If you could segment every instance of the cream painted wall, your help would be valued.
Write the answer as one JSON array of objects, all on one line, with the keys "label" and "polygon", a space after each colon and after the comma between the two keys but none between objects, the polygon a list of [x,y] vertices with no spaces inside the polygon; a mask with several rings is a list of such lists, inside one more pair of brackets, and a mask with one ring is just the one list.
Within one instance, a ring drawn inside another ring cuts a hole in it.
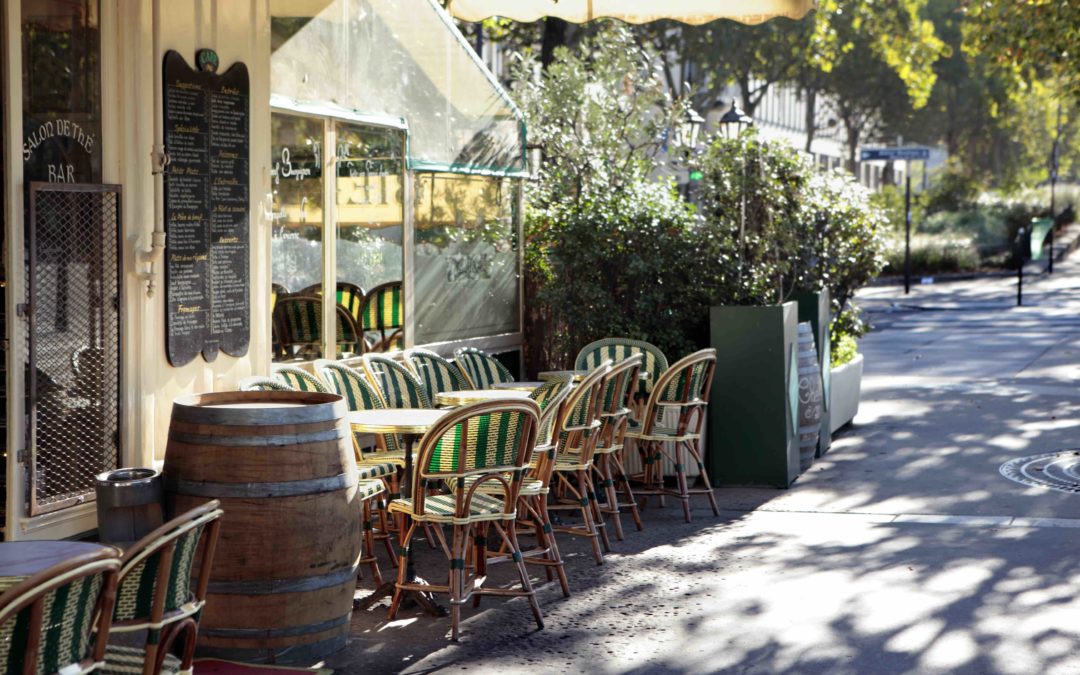
[{"label": "cream painted wall", "polygon": [[[123,379],[122,464],[148,466],[163,459],[173,398],[186,394],[234,389],[240,377],[268,372],[270,360],[269,310],[270,266],[270,226],[264,212],[269,208],[270,122],[269,91],[270,22],[269,0],[101,0],[102,56],[103,182],[123,185],[122,261],[124,292],[122,324]],[[154,295],[148,298],[143,250],[148,248],[155,223],[162,228],[162,211],[155,207],[155,185],[160,186],[160,176],[153,175],[152,149],[160,135],[160,68],[165,51],[175,48],[191,64],[199,47],[218,51],[222,72],[238,60],[247,64],[250,78],[250,148],[252,333],[248,355],[239,359],[220,354],[213,364],[198,358],[180,369],[169,366],[165,351],[162,261],[155,263]],[[9,487],[6,532],[7,539],[56,538],[78,534],[97,527],[93,504],[84,504],[38,518],[27,518],[21,481],[22,469],[11,451],[8,462]],[[20,82],[18,2],[5,2],[4,58],[8,81],[5,104],[7,195],[21,195],[21,161],[15,150],[21,143]],[[10,395],[9,448],[22,448],[21,396]],[[21,257],[21,228],[8,227],[8,267],[16,270]],[[22,200],[9,199],[5,222],[22,223]],[[9,392],[22,391],[20,369],[9,369]],[[9,335],[19,335],[15,312],[9,312]],[[13,340],[12,363],[21,363],[19,340]],[[11,279],[14,293],[22,293],[22,280]],[[265,302],[258,302],[260,289],[267,289]]]}]

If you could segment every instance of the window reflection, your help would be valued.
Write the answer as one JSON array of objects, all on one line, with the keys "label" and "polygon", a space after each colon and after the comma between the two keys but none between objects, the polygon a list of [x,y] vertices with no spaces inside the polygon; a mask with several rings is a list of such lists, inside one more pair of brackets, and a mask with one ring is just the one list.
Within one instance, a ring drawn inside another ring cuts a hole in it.
[{"label": "window reflection", "polygon": [[416,181],[416,280],[417,344],[486,336],[517,331],[519,327],[518,304],[518,257],[514,223],[514,180],[499,178],[450,174],[419,174]]},{"label": "window reflection", "polygon": [[[338,124],[336,138],[336,208],[337,234],[336,251],[338,299],[353,316],[366,337],[368,350],[385,351],[402,348],[404,320],[402,289],[404,192],[403,133],[399,130],[361,125]],[[358,292],[363,294],[362,302],[356,298]]]}]

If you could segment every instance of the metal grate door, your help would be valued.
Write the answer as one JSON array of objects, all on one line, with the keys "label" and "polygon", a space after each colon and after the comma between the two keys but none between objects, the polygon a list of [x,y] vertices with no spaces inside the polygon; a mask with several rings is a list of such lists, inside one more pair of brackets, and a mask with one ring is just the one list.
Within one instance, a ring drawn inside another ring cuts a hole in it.
[{"label": "metal grate door", "polygon": [[27,303],[19,308],[27,329],[26,396],[29,512],[33,515],[51,512],[94,499],[94,476],[100,472],[116,468],[119,456],[120,384],[120,295],[119,242],[121,227],[121,188],[116,185],[32,183],[29,190],[29,219],[26,253]]}]

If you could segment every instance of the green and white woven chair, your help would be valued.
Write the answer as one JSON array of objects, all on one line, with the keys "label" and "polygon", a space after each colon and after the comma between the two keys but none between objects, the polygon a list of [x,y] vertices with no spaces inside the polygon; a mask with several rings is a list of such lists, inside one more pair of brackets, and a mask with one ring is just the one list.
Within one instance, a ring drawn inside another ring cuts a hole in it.
[{"label": "green and white woven chair", "polygon": [[577,511],[583,523],[576,526],[566,525],[555,527],[556,531],[589,538],[597,564],[603,564],[603,549],[610,550],[603,519],[596,498],[592,475],[593,460],[601,426],[600,413],[604,380],[611,369],[611,361],[605,361],[592,371],[572,390],[564,406],[561,432],[557,438],[553,490],[555,499],[548,509]]},{"label": "green and white woven chair", "polygon": [[506,367],[496,359],[475,348],[462,348],[455,351],[455,362],[460,371],[465,377],[473,389],[491,389],[494,384],[512,382],[516,380]]},{"label": "green and white woven chair", "polygon": [[[155,675],[159,673],[191,672],[200,613],[204,604],[223,512],[217,500],[212,500],[163,524],[126,550],[122,560],[111,634],[148,631],[143,647],[132,647],[109,644],[103,673]],[[183,635],[183,656],[179,658],[169,653],[176,640]],[[196,583],[192,584],[192,571],[201,542],[202,555],[198,565],[199,575]]]},{"label": "green and white woven chair", "polygon": [[[476,594],[523,596],[527,598],[538,627],[543,628],[542,614],[522,558],[513,523],[523,476],[536,440],[540,406],[528,399],[490,401],[457,408],[438,421],[421,439],[413,478],[413,498],[392,501],[390,509],[405,516],[407,522],[398,569],[398,577],[390,610],[390,618],[395,619],[404,591],[439,592],[450,594],[452,639],[458,639],[461,606]],[[422,524],[444,526],[451,530],[451,541],[447,542],[440,526],[433,528],[449,561],[449,580],[446,586],[422,584],[407,577],[409,546],[417,527]],[[494,529],[515,563],[520,581],[520,588],[485,588],[478,583],[486,577],[487,539],[490,529]],[[455,489],[449,494],[429,495],[423,488],[426,481],[452,482]],[[474,547],[475,575],[470,575],[465,568],[470,547]],[[479,489],[489,483],[501,488],[495,493]]]},{"label": "green and white woven chair", "polygon": [[5,673],[27,675],[59,673],[78,675],[98,670],[104,665],[108,633],[112,618],[120,561],[119,550],[104,546],[99,550],[73,557],[14,584],[0,596],[0,669]]},{"label": "green and white woven chair", "polygon": [[271,368],[274,377],[282,381],[294,391],[301,391],[325,393],[329,393],[327,386],[315,375],[300,367],[272,363]]},{"label": "green and white woven chair", "polygon": [[[624,452],[624,439],[631,414],[632,399],[637,387],[639,369],[644,356],[639,353],[615,364],[603,382],[600,409],[601,427],[594,457],[593,468],[607,503],[599,508],[602,513],[611,516],[616,537],[620,541],[624,539],[620,514],[621,508],[628,508],[639,532],[643,527],[637,502],[625,470]],[[617,488],[621,488],[625,499],[620,503]]]},{"label": "green and white woven chair", "polygon": [[362,288],[352,283],[339,281],[336,285],[336,300],[338,304],[346,309],[353,318],[359,328],[362,324],[362,312],[366,293]]},{"label": "green and white woven chair", "polygon": [[643,399],[647,398],[661,375],[668,367],[668,360],[659,348],[648,342],[626,338],[605,338],[588,344],[580,350],[575,360],[575,368],[581,370],[591,370],[605,360],[611,360],[615,365],[635,354],[641,354],[643,358],[641,370],[649,375],[646,379],[640,380],[636,394]]},{"label": "green and white woven chair", "polygon": [[[670,495],[681,498],[686,522],[691,522],[690,496],[696,494],[707,494],[714,515],[720,514],[702,457],[701,439],[716,362],[716,349],[704,349],[684,357],[671,366],[658,380],[645,406],[640,426],[632,426],[625,436],[638,440],[644,469],[644,488],[637,490],[637,495]],[[666,455],[674,465],[678,486],[677,491],[665,488],[662,461]],[[689,489],[685,470],[687,460],[695,461],[699,468],[702,487]],[[663,410],[674,407],[678,412],[678,422],[674,428],[663,426],[660,420]]]},{"label": "green and white woven chair", "polygon": [[[391,434],[374,436],[376,447],[372,450],[366,450],[358,435],[354,433],[354,448],[361,479],[380,479],[385,483],[390,499],[398,498],[400,474],[405,465],[404,450],[400,449],[396,436]],[[386,409],[380,394],[370,385],[361,372],[340,363],[326,360],[319,360],[314,364],[323,381],[327,382],[331,391],[340,395],[345,399],[350,411]],[[368,541],[368,537],[382,540],[392,562],[397,565],[397,551],[390,537],[390,519],[387,513],[387,504],[381,498],[374,504],[379,517],[379,531],[373,531],[371,504],[365,500],[363,513],[365,537],[369,550],[373,550],[373,541]]]},{"label": "green and white woven chair", "polygon": [[[316,358],[320,355],[322,336],[322,295],[297,294],[277,299],[273,314],[273,321],[281,348],[287,358],[298,358],[304,360]],[[338,350],[344,354],[360,354],[365,351],[366,343],[363,339],[361,331],[354,318],[345,307],[335,304],[335,312],[337,317],[335,338]]]},{"label": "green and white woven chair", "polygon": [[[549,582],[557,575],[561,589],[565,597],[569,597],[570,592],[562,558],[555,537],[547,504],[555,457],[555,444],[552,440],[561,434],[563,404],[571,392],[573,385],[569,375],[549,380],[528,395],[541,407],[537,439],[529,466],[522,483],[519,494],[518,517],[513,524],[519,535],[528,525],[538,541],[536,547],[521,550],[526,564],[535,564],[544,567]],[[488,563],[512,561],[502,549],[489,552]],[[493,482],[479,486],[480,492],[501,494],[501,487]],[[466,488],[471,487],[474,479],[466,479]],[[507,481],[512,477],[507,473]]]},{"label": "green and white woven chair", "polygon": [[364,333],[375,332],[379,334],[377,341],[370,347],[370,351],[385,352],[400,345],[404,320],[402,296],[402,285],[399,280],[374,286],[365,296],[361,317],[360,328]]},{"label": "green and white woven chair", "polygon": [[434,402],[438,394],[443,392],[464,390],[472,388],[455,364],[430,350],[415,348],[406,351],[404,355],[405,361],[424,385],[425,391],[430,401]]},{"label": "green and white woven chair", "polygon": [[388,356],[377,354],[365,354],[362,361],[364,371],[370,384],[375,384],[388,408],[433,408],[432,404],[425,391],[424,385],[408,367]]}]

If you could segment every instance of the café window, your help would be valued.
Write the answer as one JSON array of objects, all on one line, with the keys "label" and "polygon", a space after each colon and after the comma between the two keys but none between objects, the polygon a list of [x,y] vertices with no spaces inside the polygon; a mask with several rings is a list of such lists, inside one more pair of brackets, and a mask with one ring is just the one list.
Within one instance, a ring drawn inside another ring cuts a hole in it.
[{"label": "caf\u00e9 window", "polygon": [[515,179],[440,173],[417,174],[415,199],[416,207],[415,283],[416,291],[416,343],[441,342],[515,332],[519,328],[518,283],[519,276],[516,225]]},{"label": "caf\u00e9 window", "polygon": [[101,114],[99,0],[70,0],[62,3],[49,0],[22,0],[23,157],[25,182],[38,181],[73,183],[92,183],[101,181]]},{"label": "caf\u00e9 window", "polygon": [[318,298],[322,283],[324,226],[322,159],[324,144],[324,120],[274,113],[271,120],[271,179],[273,200],[272,211],[272,277],[271,300],[275,357],[281,359],[322,357],[321,316]]}]

